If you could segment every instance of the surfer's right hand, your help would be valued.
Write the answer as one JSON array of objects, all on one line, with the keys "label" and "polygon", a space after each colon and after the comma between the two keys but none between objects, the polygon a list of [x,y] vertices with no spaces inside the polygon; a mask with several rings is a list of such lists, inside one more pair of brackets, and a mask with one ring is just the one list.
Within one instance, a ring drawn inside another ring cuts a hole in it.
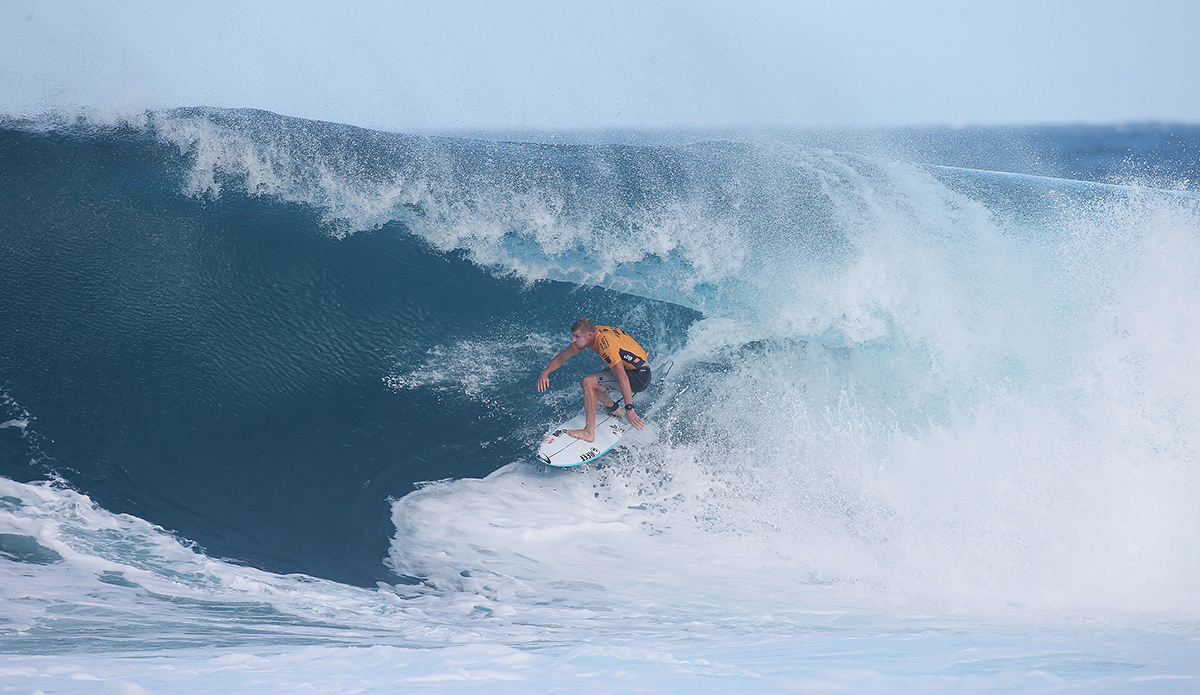
[{"label": "surfer's right hand", "polygon": [[537,382],[537,390],[540,392],[545,392],[549,387],[549,376],[547,372],[542,372]]}]

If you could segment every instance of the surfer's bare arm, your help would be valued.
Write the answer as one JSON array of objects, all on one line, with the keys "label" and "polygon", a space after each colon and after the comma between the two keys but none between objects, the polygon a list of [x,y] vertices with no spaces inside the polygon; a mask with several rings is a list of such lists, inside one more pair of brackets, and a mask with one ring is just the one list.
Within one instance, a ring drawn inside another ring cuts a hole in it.
[{"label": "surfer's bare arm", "polygon": [[549,387],[549,374],[559,368],[569,359],[581,351],[573,343],[552,358],[547,366],[541,373],[537,382],[537,390],[544,393]]},{"label": "surfer's bare arm", "polygon": [[[616,377],[626,405],[633,403],[631,387],[626,371],[622,365],[619,364],[610,370]],[[640,417],[632,410],[626,409],[626,415],[628,422],[638,430],[643,429],[644,423]]]}]

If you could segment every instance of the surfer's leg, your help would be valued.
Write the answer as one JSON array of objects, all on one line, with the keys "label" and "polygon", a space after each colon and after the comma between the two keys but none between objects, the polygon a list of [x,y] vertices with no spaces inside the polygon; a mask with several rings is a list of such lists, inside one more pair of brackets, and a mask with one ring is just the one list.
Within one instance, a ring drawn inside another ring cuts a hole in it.
[{"label": "surfer's leg", "polygon": [[623,417],[623,411],[614,411],[617,402],[610,396],[610,390],[619,390],[619,382],[610,369],[590,375],[596,378],[598,401],[604,405],[611,415],[619,417]]},{"label": "surfer's leg", "polygon": [[567,435],[590,442],[595,440],[595,430],[596,410],[598,403],[598,392],[603,390],[596,382],[596,378],[594,374],[583,378],[580,383],[584,393],[584,403],[586,422],[584,430],[567,430]]}]

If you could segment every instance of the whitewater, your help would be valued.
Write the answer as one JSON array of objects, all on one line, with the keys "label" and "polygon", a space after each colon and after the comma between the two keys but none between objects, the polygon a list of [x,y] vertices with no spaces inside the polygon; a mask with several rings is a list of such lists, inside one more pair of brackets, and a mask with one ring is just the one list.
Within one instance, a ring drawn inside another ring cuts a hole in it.
[{"label": "whitewater", "polygon": [[[1200,685],[1200,357],[1200,128],[1181,126],[802,133],[610,142],[408,136],[247,110],[175,109],[119,122],[53,118],[0,121],[0,676],[3,692],[81,693],[382,692],[1196,692]],[[578,378],[600,366],[576,357],[541,396],[533,383],[579,316],[628,329],[671,374],[647,393],[646,427],[598,462],[560,471],[532,459],[542,431],[579,408]]]}]

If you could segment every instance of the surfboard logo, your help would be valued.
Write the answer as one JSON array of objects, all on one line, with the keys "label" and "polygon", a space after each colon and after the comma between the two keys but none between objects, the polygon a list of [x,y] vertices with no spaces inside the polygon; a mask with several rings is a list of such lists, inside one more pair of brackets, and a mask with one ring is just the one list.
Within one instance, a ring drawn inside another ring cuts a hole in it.
[{"label": "surfboard logo", "polygon": [[586,452],[581,455],[580,460],[583,461],[587,461],[597,456],[600,452],[595,448],[591,448]]}]

